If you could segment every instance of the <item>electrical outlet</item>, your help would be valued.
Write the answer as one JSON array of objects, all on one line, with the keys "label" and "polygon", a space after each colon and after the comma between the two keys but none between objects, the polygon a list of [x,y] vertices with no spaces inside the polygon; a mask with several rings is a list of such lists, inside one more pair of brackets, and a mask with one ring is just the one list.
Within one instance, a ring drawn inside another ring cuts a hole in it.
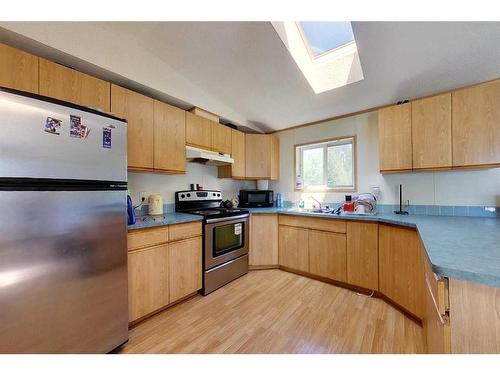
[{"label": "electrical outlet", "polygon": [[140,203],[141,202],[146,202],[147,198],[147,192],[145,191],[141,191],[139,194]]}]

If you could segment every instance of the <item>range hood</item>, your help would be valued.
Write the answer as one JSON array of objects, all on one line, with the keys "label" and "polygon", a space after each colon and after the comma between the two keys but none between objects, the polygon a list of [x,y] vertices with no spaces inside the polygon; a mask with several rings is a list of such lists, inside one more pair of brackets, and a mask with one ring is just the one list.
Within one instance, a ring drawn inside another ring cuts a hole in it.
[{"label": "range hood", "polygon": [[195,162],[208,165],[213,165],[218,166],[229,165],[234,163],[234,159],[228,154],[223,154],[211,151],[201,149],[190,146],[186,146],[186,158],[188,162]]}]

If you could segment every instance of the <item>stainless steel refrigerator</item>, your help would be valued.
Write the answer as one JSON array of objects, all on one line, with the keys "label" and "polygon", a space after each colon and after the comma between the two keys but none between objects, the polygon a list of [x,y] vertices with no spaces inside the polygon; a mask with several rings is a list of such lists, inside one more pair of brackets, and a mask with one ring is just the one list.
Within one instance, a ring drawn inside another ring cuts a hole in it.
[{"label": "stainless steel refrigerator", "polygon": [[106,353],[126,342],[128,337],[126,217],[127,145],[127,125],[125,121],[90,109],[51,99],[7,89],[0,88],[0,353]]}]

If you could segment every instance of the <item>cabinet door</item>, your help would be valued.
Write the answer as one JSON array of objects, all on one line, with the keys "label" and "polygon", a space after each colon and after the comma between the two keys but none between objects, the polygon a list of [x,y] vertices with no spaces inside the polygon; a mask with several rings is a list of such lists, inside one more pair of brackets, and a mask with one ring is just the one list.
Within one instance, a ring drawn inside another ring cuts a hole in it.
[{"label": "cabinet door", "polygon": [[379,287],[378,282],[378,223],[347,222],[347,283],[373,290],[378,290]]},{"label": "cabinet door", "polygon": [[0,43],[0,86],[33,93],[38,93],[38,57],[25,52]]},{"label": "cabinet door", "polygon": [[250,221],[250,242],[249,263],[253,266],[265,266],[278,265],[278,216],[275,214],[252,214]]},{"label": "cabinet door", "polygon": [[154,105],[154,156],[153,161],[154,169],[185,173],[186,167],[186,157],[185,146],[186,138],[185,111],[162,102],[155,100]]},{"label": "cabinet door", "polygon": [[308,243],[309,231],[305,229],[283,226],[279,226],[279,265],[304,272],[309,272],[309,254]]},{"label": "cabinet door", "polygon": [[245,133],[231,128],[231,156],[234,160],[234,163],[230,165],[220,166],[218,168],[218,178],[230,178],[241,179],[245,178],[246,173],[245,171],[246,167],[246,163],[245,158],[246,158],[245,151],[246,147],[245,140]]},{"label": "cabinet door", "polygon": [[500,80],[452,92],[453,166],[470,166],[494,164],[500,164]]},{"label": "cabinet door", "polygon": [[214,122],[210,121],[212,128],[212,147],[213,151],[214,151],[226,154],[231,154],[232,150],[232,139],[231,128]]},{"label": "cabinet door", "polygon": [[347,282],[346,271],[346,236],[343,234],[339,234],[319,231],[309,230],[309,272],[312,274],[343,282]]},{"label": "cabinet door", "polygon": [[212,146],[212,130],[211,121],[207,119],[189,112],[186,112],[186,143],[189,145],[206,149],[211,150]]},{"label": "cabinet door", "polygon": [[202,288],[202,244],[201,237],[169,243],[169,275],[170,297],[170,302],[174,302],[199,290]]},{"label": "cabinet door", "polygon": [[411,102],[406,104],[396,105],[378,110],[379,132],[379,162],[380,171],[412,170],[411,124]]},{"label": "cabinet door", "polygon": [[128,253],[128,284],[129,292],[128,296],[129,302],[129,321],[132,322],[169,304],[169,283],[168,272],[169,268],[168,251],[168,244],[136,251]]},{"label": "cabinet door", "polygon": [[111,88],[111,112],[117,116],[126,119],[128,123],[128,167],[132,169],[153,169],[153,99],[132,91],[113,84]]},{"label": "cabinet door", "polygon": [[379,291],[401,306],[420,318],[422,318],[422,307],[424,278],[423,274],[420,250],[420,241],[418,235],[415,230],[385,225],[379,225]]},{"label": "cabinet door", "polygon": [[279,160],[280,160],[279,155],[280,151],[279,144],[279,140],[277,137],[273,136],[269,136],[271,139],[271,172],[270,179],[273,180],[278,180],[279,178],[280,169]]},{"label": "cabinet door", "polygon": [[88,107],[91,107],[102,111],[109,112],[110,108],[110,83],[56,63],[40,58],[39,83],[39,88],[40,94],[50,97]]},{"label": "cabinet door", "polygon": [[271,158],[272,150],[271,139],[269,135],[259,134],[246,134],[246,178],[267,179],[271,178]]},{"label": "cabinet door", "polygon": [[413,154],[413,169],[439,168],[450,168],[452,165],[452,156],[451,113],[451,93],[444,94],[414,101],[411,106],[412,118],[411,122]]}]

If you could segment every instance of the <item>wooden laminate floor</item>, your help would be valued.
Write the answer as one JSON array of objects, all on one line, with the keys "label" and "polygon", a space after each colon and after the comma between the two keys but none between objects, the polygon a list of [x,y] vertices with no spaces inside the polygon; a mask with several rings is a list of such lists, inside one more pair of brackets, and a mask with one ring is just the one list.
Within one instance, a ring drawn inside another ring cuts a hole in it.
[{"label": "wooden laminate floor", "polygon": [[130,341],[121,349],[120,353],[422,353],[424,349],[422,328],[393,307],[378,299],[360,296],[353,292],[322,282],[279,270],[261,270],[251,272],[207,296],[197,296],[171,308],[147,320],[130,330]]}]

